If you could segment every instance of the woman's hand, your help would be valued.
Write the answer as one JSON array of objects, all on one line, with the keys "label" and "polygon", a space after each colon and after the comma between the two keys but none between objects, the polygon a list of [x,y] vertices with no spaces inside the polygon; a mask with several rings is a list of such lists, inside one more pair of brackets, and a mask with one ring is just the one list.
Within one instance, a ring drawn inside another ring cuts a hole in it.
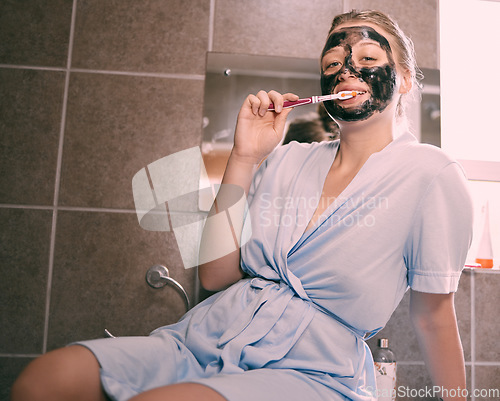
[{"label": "woman's hand", "polygon": [[[261,91],[256,95],[249,95],[246,99],[239,112],[235,136],[235,143],[227,164],[224,176],[213,207],[209,213],[209,217],[217,214],[219,210],[226,210],[225,205],[232,205],[234,201],[234,191],[231,186],[238,185],[248,194],[253,175],[258,165],[279,143],[282,137],[287,115],[291,109],[282,109],[284,100],[297,100],[298,96],[291,94],[282,95],[274,91],[268,93]],[[200,254],[222,255],[216,259],[208,261],[199,265],[198,274],[201,283],[204,288],[211,291],[217,291],[227,287],[243,277],[243,273],[240,267],[240,250],[241,230],[245,216],[245,211],[242,207],[237,214],[234,209],[229,220],[232,227],[228,233],[227,224],[221,226],[218,219],[207,219],[203,231],[202,240],[200,244]],[[204,241],[208,238],[224,238],[226,242],[235,241],[235,250],[229,253],[224,250],[219,252],[210,240]],[[274,104],[276,111],[268,111],[270,102]]]},{"label": "woman's hand", "polygon": [[[285,100],[290,101],[294,101],[298,99],[297,95],[291,93],[287,93],[283,95],[275,91],[266,92],[262,90],[255,95],[251,94],[245,100],[239,112],[234,141],[233,154],[239,158],[250,163],[257,164],[261,161],[278,145],[282,138],[286,120],[288,114],[292,109],[283,109],[283,103]],[[274,104],[275,111],[268,111],[270,103]]]}]

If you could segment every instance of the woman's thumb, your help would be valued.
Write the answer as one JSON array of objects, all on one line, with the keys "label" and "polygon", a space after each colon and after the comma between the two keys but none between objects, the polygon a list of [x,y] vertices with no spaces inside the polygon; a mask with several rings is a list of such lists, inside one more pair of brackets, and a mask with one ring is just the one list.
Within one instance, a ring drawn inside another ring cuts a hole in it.
[{"label": "woman's thumb", "polygon": [[285,108],[287,109],[283,109],[280,113],[277,113],[277,115],[275,119],[275,129],[280,135],[283,133],[287,118],[288,114],[291,112],[293,108]]}]

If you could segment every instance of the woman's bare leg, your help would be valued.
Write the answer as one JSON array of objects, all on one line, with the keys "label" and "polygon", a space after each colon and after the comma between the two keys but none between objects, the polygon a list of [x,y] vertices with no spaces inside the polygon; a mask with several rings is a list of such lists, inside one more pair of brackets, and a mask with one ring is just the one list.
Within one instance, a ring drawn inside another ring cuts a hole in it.
[{"label": "woman's bare leg", "polygon": [[17,379],[12,388],[11,401],[106,401],[100,382],[99,365],[93,353],[83,346],[76,345],[49,352],[30,363]]},{"label": "woman's bare leg", "polygon": [[[83,346],[71,346],[50,352],[38,358],[28,365],[15,382],[11,394],[11,401],[107,401],[108,399],[103,393],[100,381],[99,370],[99,365],[93,353]],[[195,383],[180,383],[147,391],[131,399],[130,401],[201,401],[227,401],[218,392],[206,386]]]},{"label": "woman's bare leg", "polygon": [[209,387],[195,383],[179,383],[147,391],[137,396],[130,399],[129,401],[206,401],[228,401],[217,392]]}]

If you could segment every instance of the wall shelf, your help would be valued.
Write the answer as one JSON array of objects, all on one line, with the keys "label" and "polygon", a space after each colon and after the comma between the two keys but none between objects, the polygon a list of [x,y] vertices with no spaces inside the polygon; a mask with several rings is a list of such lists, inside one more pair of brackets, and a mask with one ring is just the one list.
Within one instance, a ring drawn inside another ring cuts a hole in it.
[{"label": "wall shelf", "polygon": [[464,169],[469,180],[480,181],[485,181],[500,182],[500,162],[494,161],[468,160],[463,160],[458,160]]},{"label": "wall shelf", "polygon": [[496,274],[500,274],[500,270],[498,267],[494,268],[477,268],[465,266],[463,270],[464,272],[477,273]]}]

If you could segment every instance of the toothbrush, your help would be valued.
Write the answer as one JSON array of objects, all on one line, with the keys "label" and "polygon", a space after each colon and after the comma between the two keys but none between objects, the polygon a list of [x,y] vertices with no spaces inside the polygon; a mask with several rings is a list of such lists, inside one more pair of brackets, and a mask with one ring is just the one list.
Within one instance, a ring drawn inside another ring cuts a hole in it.
[{"label": "toothbrush", "polygon": [[[298,101],[285,101],[282,108],[289,108],[303,105],[312,104],[337,99],[342,100],[346,100],[354,97],[359,94],[363,94],[366,92],[356,91],[342,91],[335,94],[319,96],[314,96],[296,100]],[[270,103],[268,110],[274,110],[274,105]]]}]

